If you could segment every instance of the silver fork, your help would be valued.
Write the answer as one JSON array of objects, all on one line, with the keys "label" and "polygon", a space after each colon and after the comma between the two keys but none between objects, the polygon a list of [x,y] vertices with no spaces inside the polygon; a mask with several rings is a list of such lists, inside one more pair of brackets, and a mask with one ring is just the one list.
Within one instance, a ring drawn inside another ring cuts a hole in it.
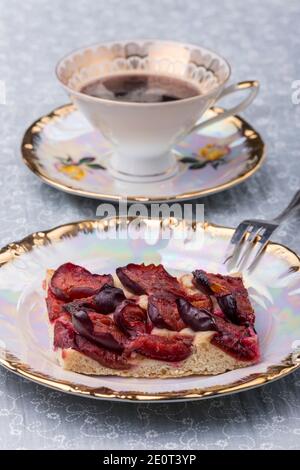
[{"label": "silver fork", "polygon": [[300,190],[298,190],[286,208],[275,218],[269,221],[257,219],[251,219],[242,221],[235,230],[228,247],[224,264],[228,264],[228,268],[232,269],[235,267],[240,269],[244,269],[251,255],[252,260],[247,269],[247,271],[251,271],[255,268],[267,245],[271,237],[282,222],[293,212],[300,207]]}]

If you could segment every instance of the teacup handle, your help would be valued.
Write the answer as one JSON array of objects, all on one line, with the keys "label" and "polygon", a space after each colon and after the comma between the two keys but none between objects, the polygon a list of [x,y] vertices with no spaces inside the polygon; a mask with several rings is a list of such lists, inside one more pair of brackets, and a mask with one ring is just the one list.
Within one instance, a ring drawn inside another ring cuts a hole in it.
[{"label": "teacup handle", "polygon": [[232,93],[240,91],[249,90],[249,94],[238,104],[228,109],[225,109],[223,113],[219,114],[216,116],[207,120],[195,124],[190,132],[197,131],[209,125],[213,124],[230,116],[240,112],[250,105],[256,96],[259,90],[259,81],[246,81],[233,84],[224,89],[218,98],[218,100]]}]

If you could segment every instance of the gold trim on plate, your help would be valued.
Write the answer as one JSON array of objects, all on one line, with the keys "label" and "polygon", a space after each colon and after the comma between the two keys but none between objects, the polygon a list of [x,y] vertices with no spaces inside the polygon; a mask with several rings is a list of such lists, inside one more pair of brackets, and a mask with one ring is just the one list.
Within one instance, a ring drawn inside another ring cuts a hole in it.
[{"label": "gold trim on plate", "polygon": [[[285,376],[300,367],[300,362],[294,363],[291,354],[279,364],[272,365],[265,372],[253,374],[227,385],[222,385],[201,389],[195,388],[188,390],[161,392],[154,394],[143,393],[132,391],[116,391],[105,387],[93,388],[78,384],[65,381],[61,381],[33,370],[29,365],[22,362],[8,351],[1,351],[0,364],[21,376],[57,390],[82,396],[88,396],[92,398],[134,401],[144,401],[189,400],[201,399],[228,394],[250,389],[270,382]],[[7,245],[0,250],[0,268],[21,255],[32,250],[37,246],[41,246],[57,242],[66,237],[74,237],[80,232],[107,231],[113,228],[124,227],[124,221],[128,224],[137,218],[132,217],[127,219],[121,217],[104,220],[88,220],[65,224],[43,232],[36,232],[19,241]],[[277,243],[269,242],[266,250],[284,258],[295,271],[300,270],[300,257],[287,247]],[[232,234],[234,229],[206,222],[202,224],[196,221],[193,225],[194,232],[200,228],[214,235],[222,236],[228,239]],[[164,226],[177,227],[185,222],[171,218],[167,221],[155,220]],[[138,218],[146,224],[148,219]]]},{"label": "gold trim on plate", "polygon": [[[46,125],[74,111],[77,108],[72,104],[65,104],[46,115],[36,120],[25,132],[21,146],[22,158],[29,169],[46,183],[58,189],[71,194],[90,198],[114,201],[118,201],[122,200],[122,196],[100,193],[102,192],[86,191],[81,189],[75,188],[70,184],[64,184],[54,178],[50,178],[37,163],[37,158],[33,147],[34,137],[41,132]],[[205,196],[223,191],[243,182],[259,170],[266,157],[266,146],[262,138],[244,119],[239,116],[232,116],[226,119],[231,119],[239,130],[247,137],[251,155],[255,155],[257,160],[253,167],[249,168],[242,174],[234,178],[228,182],[211,188],[164,197],[131,196],[127,196],[128,202],[140,202],[147,203],[162,201],[166,202],[192,199]],[[222,114],[225,109],[213,106],[212,110],[217,114]]]}]

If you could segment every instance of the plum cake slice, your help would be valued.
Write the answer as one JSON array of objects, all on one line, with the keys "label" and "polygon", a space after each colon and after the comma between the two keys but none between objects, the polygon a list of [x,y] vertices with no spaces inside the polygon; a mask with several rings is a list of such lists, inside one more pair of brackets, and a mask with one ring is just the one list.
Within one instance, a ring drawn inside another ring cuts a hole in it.
[{"label": "plum cake slice", "polygon": [[48,270],[45,285],[47,293],[46,302],[55,353],[60,364],[66,369],[79,373],[95,375],[115,375],[131,377],[155,377],[159,378],[217,374],[256,363],[260,360],[258,339],[254,326],[255,316],[248,294],[241,277],[226,276],[208,273],[201,270],[175,278],[161,265],[130,264],[116,269],[116,274],[93,274],[83,267],[68,262],[54,270]]}]

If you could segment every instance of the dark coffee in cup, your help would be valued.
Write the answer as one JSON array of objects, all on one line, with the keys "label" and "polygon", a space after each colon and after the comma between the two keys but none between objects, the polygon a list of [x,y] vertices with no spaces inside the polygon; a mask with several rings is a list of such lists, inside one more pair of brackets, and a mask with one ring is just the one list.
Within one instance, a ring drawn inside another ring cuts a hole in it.
[{"label": "dark coffee in cup", "polygon": [[102,77],[83,86],[80,91],[85,94],[99,98],[117,101],[140,103],[155,103],[175,101],[200,95],[200,90],[198,86],[190,81],[175,77],[157,74],[127,73]]}]

